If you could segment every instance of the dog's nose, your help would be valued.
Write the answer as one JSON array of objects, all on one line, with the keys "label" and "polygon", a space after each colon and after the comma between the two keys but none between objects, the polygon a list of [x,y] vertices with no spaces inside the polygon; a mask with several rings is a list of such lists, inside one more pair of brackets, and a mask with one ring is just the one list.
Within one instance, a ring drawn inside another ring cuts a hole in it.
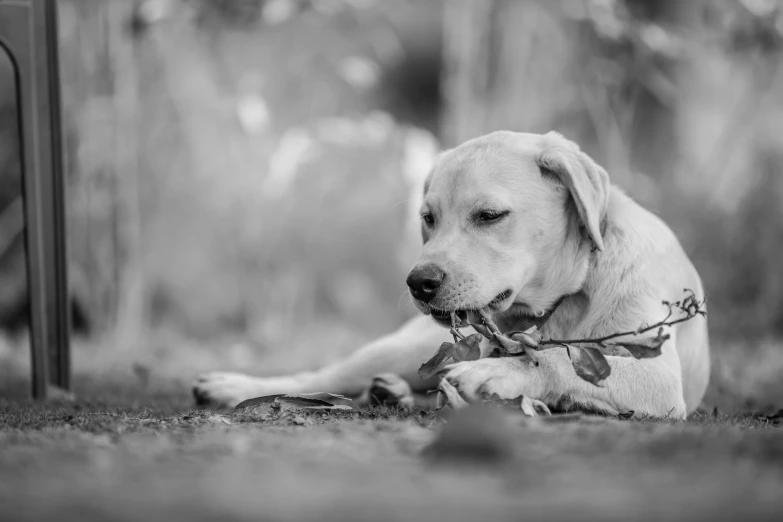
[{"label": "dog's nose", "polygon": [[445,278],[445,272],[435,265],[426,265],[414,268],[407,277],[406,282],[414,298],[424,302],[430,302],[436,295],[438,289]]}]

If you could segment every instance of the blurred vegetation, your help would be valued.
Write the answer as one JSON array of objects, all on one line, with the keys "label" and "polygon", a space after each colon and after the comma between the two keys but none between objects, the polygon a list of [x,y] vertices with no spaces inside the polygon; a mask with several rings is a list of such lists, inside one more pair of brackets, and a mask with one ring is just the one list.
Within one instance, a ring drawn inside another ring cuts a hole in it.
[{"label": "blurred vegetation", "polygon": [[[376,0],[65,0],[60,2],[63,93],[66,120],[71,278],[84,328],[119,352],[171,351],[175,339],[189,339],[214,348],[242,338],[245,347],[219,352],[224,366],[247,365],[251,351],[265,357],[294,352],[315,363],[353,350],[358,343],[389,331],[414,313],[405,293],[404,275],[416,257],[419,241],[415,213],[418,186],[437,149],[494,129],[564,132],[607,168],[615,182],[671,224],[706,281],[713,338],[771,337],[783,334],[783,211],[779,202],[783,192],[783,83],[779,69],[783,10],[776,0],[558,0],[446,0],[381,2]],[[19,171],[10,67],[0,59],[0,320],[9,328],[24,309],[23,245],[19,234]]]},{"label": "blurred vegetation", "polygon": [[608,170],[613,181],[648,208],[660,215],[675,231],[705,280],[714,339],[777,336],[783,333],[783,292],[779,259],[783,229],[781,180],[783,136],[779,130],[783,105],[783,79],[780,70],[783,18],[780,1],[743,1],[609,0],[578,2],[455,1],[446,3],[446,63],[444,138],[451,144],[497,128],[543,132],[555,128],[574,140]]}]

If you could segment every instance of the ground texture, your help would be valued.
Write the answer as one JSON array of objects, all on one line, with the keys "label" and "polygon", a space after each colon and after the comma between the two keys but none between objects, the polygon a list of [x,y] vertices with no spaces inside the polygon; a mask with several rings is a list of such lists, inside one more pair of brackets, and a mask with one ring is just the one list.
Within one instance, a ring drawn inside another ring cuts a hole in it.
[{"label": "ground texture", "polygon": [[0,518],[4,520],[284,520],[442,520],[455,521],[541,519],[558,520],[773,519],[783,510],[783,427],[775,417],[698,414],[688,422],[658,423],[580,416],[549,420],[524,418],[516,413],[479,409],[451,416],[428,412],[402,414],[386,409],[355,411],[257,410],[246,414],[195,410],[185,388],[145,390],[120,380],[94,382],[81,378],[75,403],[32,404],[21,395],[27,391],[8,377],[0,390]]}]

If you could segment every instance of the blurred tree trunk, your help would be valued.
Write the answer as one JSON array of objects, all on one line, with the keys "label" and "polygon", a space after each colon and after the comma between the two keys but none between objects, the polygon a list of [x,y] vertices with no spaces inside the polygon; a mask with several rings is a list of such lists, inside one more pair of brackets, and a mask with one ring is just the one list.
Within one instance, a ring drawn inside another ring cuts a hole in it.
[{"label": "blurred tree trunk", "polygon": [[445,4],[444,31],[445,71],[443,81],[446,104],[442,133],[448,146],[490,131],[501,129],[541,132],[556,129],[575,141],[609,171],[612,181],[666,220],[701,273],[716,319],[710,327],[720,332],[757,334],[781,331],[783,279],[780,275],[781,213],[780,209],[783,138],[783,16],[772,2],[737,2],[730,0],[627,0],[615,2],[592,2],[529,0],[452,0]]},{"label": "blurred tree trunk", "polygon": [[[485,0],[453,0],[445,3],[444,26],[444,92],[446,103],[441,132],[448,146],[494,130],[514,130],[540,133],[555,129],[574,140],[608,170],[614,182],[632,191],[638,181],[632,172],[639,170],[658,179],[670,171],[677,156],[676,107],[672,100],[656,94],[644,85],[648,78],[631,56],[623,41],[597,38],[583,21],[585,15],[574,16],[575,3],[543,1]],[[683,7],[669,0],[628,1],[627,6],[637,20],[664,23],[679,16]],[[671,68],[663,72],[671,84],[676,71]],[[623,83],[613,84],[610,75],[616,73]]]},{"label": "blurred tree trunk", "polygon": [[[677,106],[676,99],[677,67],[674,63],[658,64],[659,70],[655,72],[657,78],[646,81],[652,86],[656,80],[670,87],[648,88],[640,89],[634,104],[634,130],[629,145],[631,158],[635,169],[655,178],[662,189],[673,188],[675,182],[675,166],[679,160],[680,151],[677,136]],[[681,2],[677,0],[625,0],[635,19],[665,27],[670,27],[678,23],[688,10],[692,10],[697,2]]]},{"label": "blurred tree trunk", "polygon": [[492,130],[521,130],[544,132],[566,111],[578,94],[575,84],[567,82],[569,65],[573,60],[572,44],[559,19],[551,15],[551,6],[539,1],[521,2],[506,0],[452,0],[444,4],[444,85],[445,109],[441,133],[445,144],[452,146]]},{"label": "blurred tree trunk", "polygon": [[445,102],[441,133],[445,145],[454,146],[467,139],[497,130],[543,133],[555,130],[574,140],[610,172],[615,182],[627,188],[632,184],[626,134],[612,111],[610,94],[601,82],[599,66],[589,67],[584,60],[601,58],[574,20],[564,15],[562,2],[498,0],[452,0],[444,5],[444,67],[443,86]]},{"label": "blurred tree trunk", "polygon": [[494,46],[492,41],[493,31],[493,14],[498,6],[496,1],[473,2],[469,0],[461,1],[454,0],[444,4],[444,76],[443,80],[446,105],[443,128],[441,133],[446,144],[451,146],[482,133],[486,125],[484,108],[491,86],[490,62],[487,55]]},{"label": "blurred tree trunk", "polygon": [[134,7],[130,2],[116,0],[108,3],[107,24],[109,31],[109,54],[114,85],[113,94],[113,105],[117,119],[115,131],[113,153],[116,167],[115,213],[115,250],[118,260],[115,278],[119,290],[115,320],[116,347],[119,351],[132,349],[137,342],[143,342],[145,326],[145,274],[142,264],[143,256],[141,240],[142,227],[140,211],[140,174],[139,119],[140,107],[138,93],[139,74],[134,42],[130,30],[131,12]]},{"label": "blurred tree trunk", "polygon": [[129,25],[132,3],[120,0],[71,0],[60,4],[61,43],[63,70],[63,95],[67,130],[66,149],[71,204],[68,208],[69,242],[73,288],[84,303],[94,328],[101,332],[114,331],[119,334],[118,340],[138,337],[142,326],[144,284],[139,255],[139,244],[141,227],[139,205],[137,65]]}]

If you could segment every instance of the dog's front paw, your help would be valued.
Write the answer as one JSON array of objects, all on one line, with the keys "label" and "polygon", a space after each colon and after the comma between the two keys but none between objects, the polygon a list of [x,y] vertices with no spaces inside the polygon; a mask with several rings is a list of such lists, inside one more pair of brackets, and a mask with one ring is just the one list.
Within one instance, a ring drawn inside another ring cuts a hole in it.
[{"label": "dog's front paw", "polygon": [[239,373],[223,372],[211,372],[198,377],[193,384],[192,392],[197,405],[222,406],[233,407],[245,400],[265,395],[273,394],[272,387],[267,385],[268,380]]},{"label": "dog's front paw", "polygon": [[446,367],[447,372],[444,377],[468,402],[475,402],[484,399],[493,399],[508,400],[520,398],[526,396],[533,398],[539,398],[543,393],[542,380],[535,367],[531,367],[530,363],[520,358],[487,358],[474,361],[459,362]]}]

